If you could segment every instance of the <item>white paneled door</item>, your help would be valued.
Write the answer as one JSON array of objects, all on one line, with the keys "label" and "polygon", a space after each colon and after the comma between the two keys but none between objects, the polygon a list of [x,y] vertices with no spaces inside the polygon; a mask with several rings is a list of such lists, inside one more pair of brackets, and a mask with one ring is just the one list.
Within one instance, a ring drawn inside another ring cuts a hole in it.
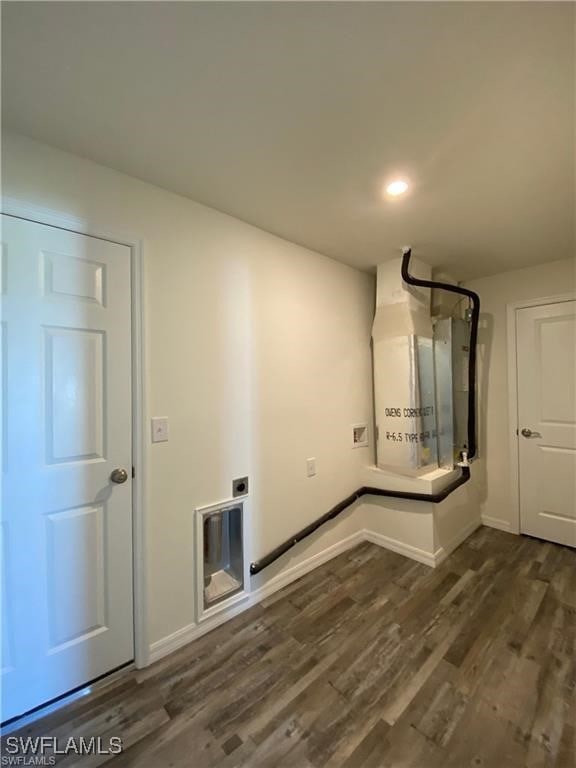
[{"label": "white paneled door", "polygon": [[521,531],[533,536],[576,547],[576,301],[566,301],[517,310],[518,424]]},{"label": "white paneled door", "polygon": [[2,293],[2,623],[1,716],[2,722],[28,711],[129,662],[133,657],[132,555],[132,458],[130,249],[122,245],[3,215],[1,263]]}]

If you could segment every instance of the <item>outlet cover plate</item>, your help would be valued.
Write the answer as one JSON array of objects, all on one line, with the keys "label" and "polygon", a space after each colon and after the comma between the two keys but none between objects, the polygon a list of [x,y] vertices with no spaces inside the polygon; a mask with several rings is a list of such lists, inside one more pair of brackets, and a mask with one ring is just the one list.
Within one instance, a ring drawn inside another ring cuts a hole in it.
[{"label": "outlet cover plate", "polygon": [[306,460],[306,471],[307,477],[312,477],[317,474],[316,459],[315,457],[311,457]]}]

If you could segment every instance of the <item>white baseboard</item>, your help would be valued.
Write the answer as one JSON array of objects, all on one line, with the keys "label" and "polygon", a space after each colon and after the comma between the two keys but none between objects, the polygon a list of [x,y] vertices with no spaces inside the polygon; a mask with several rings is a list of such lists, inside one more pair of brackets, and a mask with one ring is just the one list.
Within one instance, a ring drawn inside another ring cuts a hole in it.
[{"label": "white baseboard", "polygon": [[149,654],[149,665],[157,661],[203,635],[247,609],[321,565],[355,546],[365,540],[365,531],[358,531],[277,575],[259,588],[245,595],[233,605],[204,621],[200,624],[192,623],[151,644]]},{"label": "white baseboard", "polygon": [[481,521],[483,525],[507,532],[512,533],[519,533],[515,528],[510,521],[502,519],[484,515],[481,516]]},{"label": "white baseboard", "polygon": [[366,532],[361,530],[330,546],[318,553],[295,565],[274,577],[263,585],[258,589],[251,593],[252,596],[257,595],[259,601],[270,595],[330,560],[364,541]]},{"label": "white baseboard", "polygon": [[284,571],[274,577],[257,589],[245,595],[241,600],[200,624],[192,623],[151,644],[149,655],[149,664],[157,661],[203,635],[313,570],[363,541],[367,541],[432,567],[437,565],[481,524],[479,519],[467,526],[454,537],[446,548],[441,548],[432,553],[370,530],[360,530]]},{"label": "white baseboard", "polygon": [[434,554],[425,550],[413,546],[373,531],[365,530],[363,532],[365,540],[427,565],[433,567],[436,563]]},{"label": "white baseboard", "polygon": [[229,608],[199,624],[192,623],[157,641],[153,642],[150,646],[148,664],[152,664],[212,630],[250,607],[258,601],[252,599],[252,594],[247,594],[242,601],[238,602]]},{"label": "white baseboard", "polygon": [[440,547],[435,551],[434,556],[435,565],[437,565],[444,561],[447,557],[477,529],[482,525],[482,520],[479,518],[470,522],[453,537],[449,541],[446,545]]}]

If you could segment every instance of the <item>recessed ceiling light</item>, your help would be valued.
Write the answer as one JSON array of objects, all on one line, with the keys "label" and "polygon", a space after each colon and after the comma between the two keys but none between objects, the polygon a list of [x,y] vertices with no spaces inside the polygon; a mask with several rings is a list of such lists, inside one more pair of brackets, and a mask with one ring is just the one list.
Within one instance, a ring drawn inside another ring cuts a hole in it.
[{"label": "recessed ceiling light", "polygon": [[403,180],[395,180],[387,185],[386,190],[387,194],[393,196],[397,196],[401,195],[407,191],[408,187],[408,183]]}]

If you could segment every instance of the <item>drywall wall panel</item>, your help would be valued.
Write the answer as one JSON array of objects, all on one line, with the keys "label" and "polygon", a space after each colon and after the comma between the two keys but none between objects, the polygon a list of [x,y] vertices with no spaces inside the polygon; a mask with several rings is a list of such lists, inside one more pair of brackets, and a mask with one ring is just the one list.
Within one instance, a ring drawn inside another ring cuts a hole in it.
[{"label": "drywall wall panel", "polygon": [[[370,339],[374,302],[373,277],[281,239],[217,211],[80,158],[18,136],[5,136],[3,150],[3,194],[86,221],[91,231],[105,229],[142,238],[145,265],[146,381],[148,418],[156,414],[169,418],[169,441],[149,445],[147,473],[148,610],[150,643],[170,635],[194,621],[193,509],[230,497],[232,478],[249,474],[251,486],[251,548],[253,557],[261,556],[358,487],[361,467],[373,461],[372,447],[352,449],[352,424],[372,422]],[[298,557],[345,537],[356,525],[347,518],[295,553]],[[306,477],[307,457],[316,457],[317,476]],[[270,572],[272,576],[294,561],[293,555]]]},{"label": "drywall wall panel", "polygon": [[479,440],[478,461],[473,463],[472,477],[479,494],[483,522],[507,530],[516,530],[518,510],[512,502],[510,480],[510,441],[517,438],[509,429],[507,326],[506,308],[508,304],[537,298],[565,294],[576,289],[575,272],[576,262],[572,259],[564,259],[534,267],[512,271],[468,282],[465,286],[479,293],[481,301],[481,312],[478,343],[478,414]]}]

